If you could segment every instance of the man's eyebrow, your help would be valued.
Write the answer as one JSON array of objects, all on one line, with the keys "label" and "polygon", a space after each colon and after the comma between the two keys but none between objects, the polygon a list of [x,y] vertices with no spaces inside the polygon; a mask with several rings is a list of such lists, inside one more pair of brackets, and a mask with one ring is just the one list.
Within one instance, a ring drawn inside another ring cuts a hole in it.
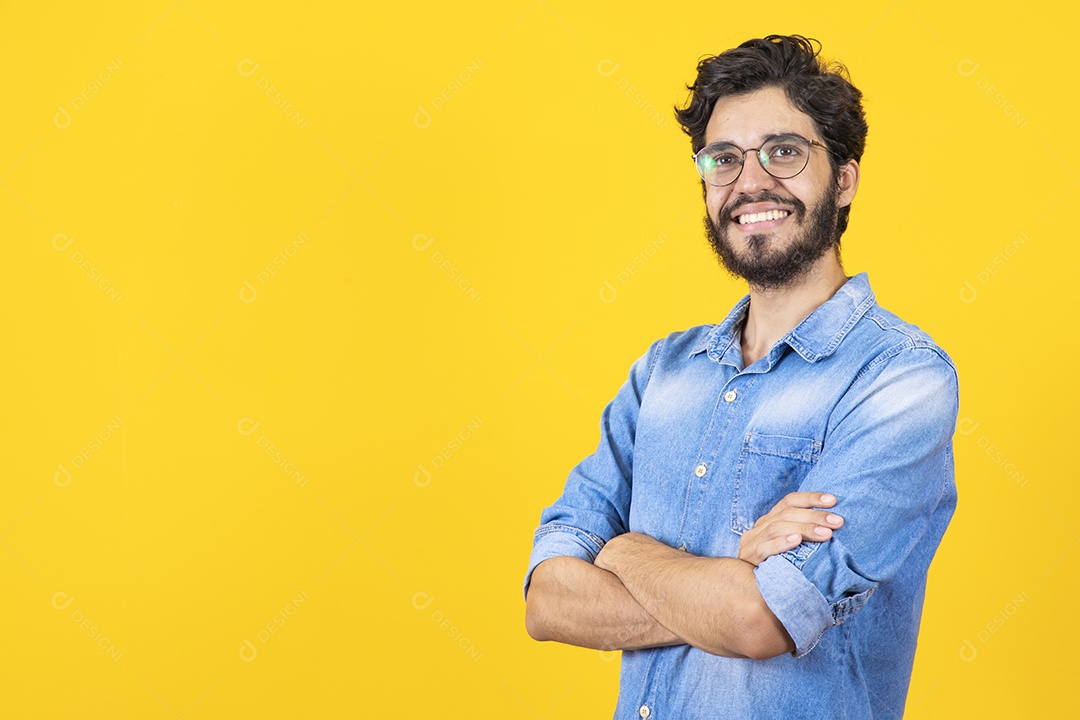
[{"label": "man's eyebrow", "polygon": [[776,133],[764,136],[762,140],[762,144],[776,140],[781,140],[798,139],[805,140],[806,138],[800,134],[795,132],[786,132],[782,133]]},{"label": "man's eyebrow", "polygon": [[[775,140],[783,140],[798,139],[807,140],[804,136],[799,133],[792,131],[786,132],[764,134],[759,141],[759,146]],[[710,145],[731,145],[739,147],[735,142],[729,139],[720,139],[707,144]]]}]

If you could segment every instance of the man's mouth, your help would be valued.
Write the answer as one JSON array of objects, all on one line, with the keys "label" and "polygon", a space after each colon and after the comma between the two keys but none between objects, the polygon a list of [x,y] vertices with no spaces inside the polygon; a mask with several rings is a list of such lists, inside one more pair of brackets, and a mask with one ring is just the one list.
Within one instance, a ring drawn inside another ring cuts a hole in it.
[{"label": "man's mouth", "polygon": [[737,216],[735,219],[738,224],[743,225],[783,219],[789,215],[791,211],[785,210],[769,210],[764,212],[752,213],[748,213]]}]

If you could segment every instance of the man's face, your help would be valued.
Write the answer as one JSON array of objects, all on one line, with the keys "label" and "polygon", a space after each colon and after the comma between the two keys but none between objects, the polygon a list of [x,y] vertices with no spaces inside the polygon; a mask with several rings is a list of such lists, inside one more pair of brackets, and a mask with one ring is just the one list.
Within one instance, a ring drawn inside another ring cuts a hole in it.
[{"label": "man's face", "polygon": [[[834,177],[827,151],[816,146],[811,149],[807,167],[795,177],[781,180],[773,177],[765,171],[754,152],[747,153],[741,173],[735,182],[725,187],[706,186],[706,228],[711,243],[725,268],[759,287],[781,287],[797,279],[837,246],[836,225],[838,209],[851,203],[858,183],[858,165],[853,161],[841,166],[839,175]],[[705,143],[729,142],[743,149],[759,147],[768,136],[792,133],[824,144],[810,117],[793,107],[781,88],[766,88],[745,95],[723,98],[717,102],[706,129]],[[759,217],[768,211],[770,220]]]}]

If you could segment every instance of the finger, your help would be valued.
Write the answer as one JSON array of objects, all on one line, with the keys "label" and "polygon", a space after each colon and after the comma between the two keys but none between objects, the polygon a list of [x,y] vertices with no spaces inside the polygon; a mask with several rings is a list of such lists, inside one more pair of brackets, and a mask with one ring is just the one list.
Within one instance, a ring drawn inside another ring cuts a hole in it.
[{"label": "finger", "polygon": [[782,536],[758,543],[754,549],[752,558],[748,560],[756,566],[763,562],[769,557],[786,552],[798,546],[802,540],[801,534],[793,533],[788,535]]},{"label": "finger", "polygon": [[741,538],[738,557],[756,566],[768,557],[791,550],[804,541],[818,543],[828,541],[828,537],[818,534],[819,529],[831,535],[831,531],[818,526],[794,523],[777,523],[759,530],[749,531]]},{"label": "finger", "polygon": [[833,533],[831,528],[814,523],[786,522],[771,523],[764,536],[771,539],[781,537],[787,538],[797,534],[803,540],[809,542],[822,542],[831,538]]},{"label": "finger", "polygon": [[818,510],[802,510],[792,510],[782,515],[777,516],[776,520],[791,522],[803,522],[807,525],[819,525],[824,528],[831,528],[835,529],[843,526],[843,517],[834,513]]},{"label": "finger", "polygon": [[777,506],[805,508],[830,508],[834,506],[838,499],[832,494],[820,492],[798,491],[787,494]]},{"label": "finger", "polygon": [[778,522],[815,524],[835,529],[841,527],[844,523],[843,517],[835,513],[814,509],[789,508],[780,510],[770,517],[763,518],[764,522],[755,525],[761,527]]}]

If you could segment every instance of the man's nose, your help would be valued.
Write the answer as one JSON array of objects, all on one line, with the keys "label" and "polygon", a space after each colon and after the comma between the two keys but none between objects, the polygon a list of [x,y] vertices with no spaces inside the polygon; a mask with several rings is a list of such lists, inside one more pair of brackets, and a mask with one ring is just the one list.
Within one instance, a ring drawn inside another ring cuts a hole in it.
[{"label": "man's nose", "polygon": [[758,151],[748,151],[745,155],[741,172],[732,187],[732,191],[736,193],[749,194],[774,187],[778,183],[776,179],[766,172],[762,164]]}]

